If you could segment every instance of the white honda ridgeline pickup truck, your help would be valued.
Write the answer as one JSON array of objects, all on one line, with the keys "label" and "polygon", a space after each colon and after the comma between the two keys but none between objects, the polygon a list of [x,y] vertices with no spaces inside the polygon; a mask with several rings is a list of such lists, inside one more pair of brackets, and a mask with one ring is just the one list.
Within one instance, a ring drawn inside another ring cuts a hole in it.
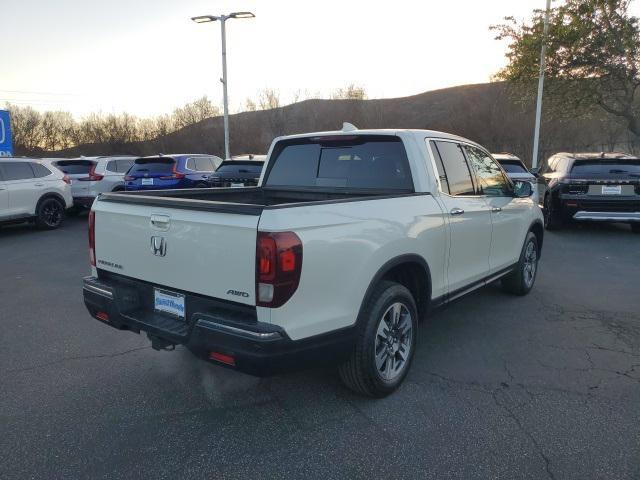
[{"label": "white honda ridgeline pickup truck", "polygon": [[511,182],[487,150],[472,141],[445,133],[417,130],[358,130],[347,123],[342,131],[288,136],[274,139],[258,187],[151,191],[101,194],[94,203],[89,218],[90,257],[93,275],[84,279],[84,301],[91,315],[116,329],[146,332],[155,349],[170,349],[181,343],[198,356],[218,364],[260,376],[311,365],[337,364],[341,378],[348,387],[365,395],[381,397],[396,389],[408,372],[416,347],[418,323],[433,308],[499,279],[507,291],[521,296],[529,292],[534,283],[543,240],[543,218],[528,182]]}]

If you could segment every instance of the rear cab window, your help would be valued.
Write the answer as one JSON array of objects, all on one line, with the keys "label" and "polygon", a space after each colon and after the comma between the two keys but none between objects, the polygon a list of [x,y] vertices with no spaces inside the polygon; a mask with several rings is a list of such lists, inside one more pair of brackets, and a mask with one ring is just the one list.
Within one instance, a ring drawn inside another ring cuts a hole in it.
[{"label": "rear cab window", "polygon": [[401,138],[390,135],[337,135],[333,136],[308,137],[282,141],[275,145],[265,178],[264,185],[283,187],[341,188],[387,190],[413,192],[414,187],[407,155]]}]

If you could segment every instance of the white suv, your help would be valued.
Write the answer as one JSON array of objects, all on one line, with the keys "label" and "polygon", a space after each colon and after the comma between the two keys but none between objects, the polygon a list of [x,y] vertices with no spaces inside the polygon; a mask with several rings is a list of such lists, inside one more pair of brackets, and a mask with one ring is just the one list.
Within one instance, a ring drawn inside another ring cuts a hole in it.
[{"label": "white suv", "polygon": [[67,174],[71,181],[74,206],[79,207],[90,208],[94,200],[100,193],[104,193],[124,190],[124,176],[133,164],[137,157],[127,156],[103,156],[99,157],[84,157],[76,159],[50,159],[52,165]]},{"label": "white suv", "polygon": [[70,182],[67,175],[41,160],[9,158],[0,160],[0,223],[17,223],[25,221],[34,221],[39,228],[52,229],[59,227],[64,218],[65,210],[73,205]]}]

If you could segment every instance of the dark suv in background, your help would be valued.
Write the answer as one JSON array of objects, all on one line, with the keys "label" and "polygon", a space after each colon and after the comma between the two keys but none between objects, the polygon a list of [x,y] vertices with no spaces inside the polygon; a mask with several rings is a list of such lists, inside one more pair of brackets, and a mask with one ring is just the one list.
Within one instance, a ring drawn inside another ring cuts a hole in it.
[{"label": "dark suv in background", "polygon": [[625,222],[630,224],[633,232],[640,232],[640,159],[624,153],[558,153],[549,158],[541,172],[549,184],[544,199],[545,224],[550,230],[559,228],[569,220],[585,221]]},{"label": "dark suv in background", "polygon": [[257,186],[266,157],[262,155],[252,155],[247,158],[239,158],[235,157],[230,160],[225,160],[218,168],[215,173],[209,176],[208,182],[210,187],[236,187]]}]

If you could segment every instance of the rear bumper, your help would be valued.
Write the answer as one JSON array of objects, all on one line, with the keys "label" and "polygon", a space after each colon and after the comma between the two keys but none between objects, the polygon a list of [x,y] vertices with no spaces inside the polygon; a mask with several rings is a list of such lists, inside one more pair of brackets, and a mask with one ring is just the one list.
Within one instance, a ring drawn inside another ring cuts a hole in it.
[{"label": "rear bumper", "polygon": [[582,210],[576,212],[573,216],[573,220],[584,221],[593,221],[616,222],[640,222],[640,211],[636,212],[618,212],[582,211]]},{"label": "rear bumper", "polygon": [[[264,376],[311,367],[335,364],[345,360],[352,351],[355,329],[346,329],[298,341],[291,340],[283,329],[277,326],[260,322],[251,314],[252,308],[192,295],[184,291],[186,299],[186,322],[155,312],[150,305],[153,285],[123,277],[119,280],[85,277],[83,288],[85,306],[93,317],[117,329],[147,333],[154,347],[159,349],[175,345],[183,345],[199,358],[257,376]],[[233,365],[225,364],[211,357],[212,351],[233,359]]]},{"label": "rear bumper", "polygon": [[606,196],[580,195],[562,194],[560,197],[560,204],[563,210],[568,217],[578,221],[628,222],[633,222],[640,221],[640,197],[636,196],[626,196],[620,197]]}]

